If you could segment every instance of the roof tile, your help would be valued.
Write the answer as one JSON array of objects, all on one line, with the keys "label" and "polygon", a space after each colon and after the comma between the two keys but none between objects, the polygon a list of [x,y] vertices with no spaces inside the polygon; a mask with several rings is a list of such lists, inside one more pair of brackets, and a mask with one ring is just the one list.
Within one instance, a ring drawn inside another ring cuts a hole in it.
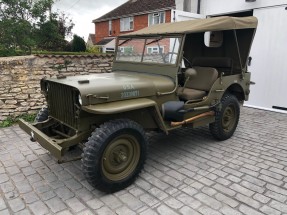
[{"label": "roof tile", "polygon": [[115,9],[104,15],[92,21],[95,22],[99,22],[104,20],[118,18],[118,17],[127,16],[131,14],[133,14],[151,11],[167,8],[175,8],[175,0],[128,0],[127,2],[121,5]]}]

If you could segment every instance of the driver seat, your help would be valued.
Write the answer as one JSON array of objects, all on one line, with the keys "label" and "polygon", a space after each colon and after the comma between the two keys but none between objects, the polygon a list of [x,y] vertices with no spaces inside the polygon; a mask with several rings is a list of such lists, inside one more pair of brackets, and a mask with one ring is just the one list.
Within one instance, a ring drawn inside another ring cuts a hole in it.
[{"label": "driver seat", "polygon": [[213,84],[216,80],[218,77],[218,72],[215,68],[207,67],[193,67],[193,68],[196,72],[196,74],[191,78],[186,78],[185,82],[184,87],[179,87],[177,93],[180,99],[185,101],[194,100],[202,100],[208,93]]}]

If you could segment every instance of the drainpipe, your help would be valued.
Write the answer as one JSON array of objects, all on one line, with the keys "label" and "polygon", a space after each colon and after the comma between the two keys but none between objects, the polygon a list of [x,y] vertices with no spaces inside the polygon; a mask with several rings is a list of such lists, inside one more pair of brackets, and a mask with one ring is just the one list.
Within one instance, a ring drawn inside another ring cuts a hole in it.
[{"label": "drainpipe", "polygon": [[173,22],[177,21],[176,20],[176,12],[177,11],[173,10]]},{"label": "drainpipe", "polygon": [[201,0],[198,0],[197,7],[197,14],[200,14],[201,6]]}]

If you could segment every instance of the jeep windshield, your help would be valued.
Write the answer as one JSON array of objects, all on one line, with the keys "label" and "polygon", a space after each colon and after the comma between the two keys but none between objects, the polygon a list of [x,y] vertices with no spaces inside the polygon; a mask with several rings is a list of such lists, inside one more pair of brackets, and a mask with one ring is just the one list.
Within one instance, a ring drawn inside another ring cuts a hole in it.
[{"label": "jeep windshield", "polygon": [[140,38],[120,38],[118,41],[116,61],[121,61],[143,63],[167,64],[175,65],[177,61],[180,46],[181,42],[181,37],[155,36],[156,37]]}]

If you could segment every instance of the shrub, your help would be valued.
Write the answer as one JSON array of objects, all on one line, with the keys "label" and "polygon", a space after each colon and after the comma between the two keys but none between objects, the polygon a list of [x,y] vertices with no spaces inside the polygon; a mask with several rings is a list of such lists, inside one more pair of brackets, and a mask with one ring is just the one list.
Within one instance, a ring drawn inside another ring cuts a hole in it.
[{"label": "shrub", "polygon": [[85,52],[86,50],[86,45],[84,39],[76,35],[75,34],[72,41],[71,50],[73,52]]}]

